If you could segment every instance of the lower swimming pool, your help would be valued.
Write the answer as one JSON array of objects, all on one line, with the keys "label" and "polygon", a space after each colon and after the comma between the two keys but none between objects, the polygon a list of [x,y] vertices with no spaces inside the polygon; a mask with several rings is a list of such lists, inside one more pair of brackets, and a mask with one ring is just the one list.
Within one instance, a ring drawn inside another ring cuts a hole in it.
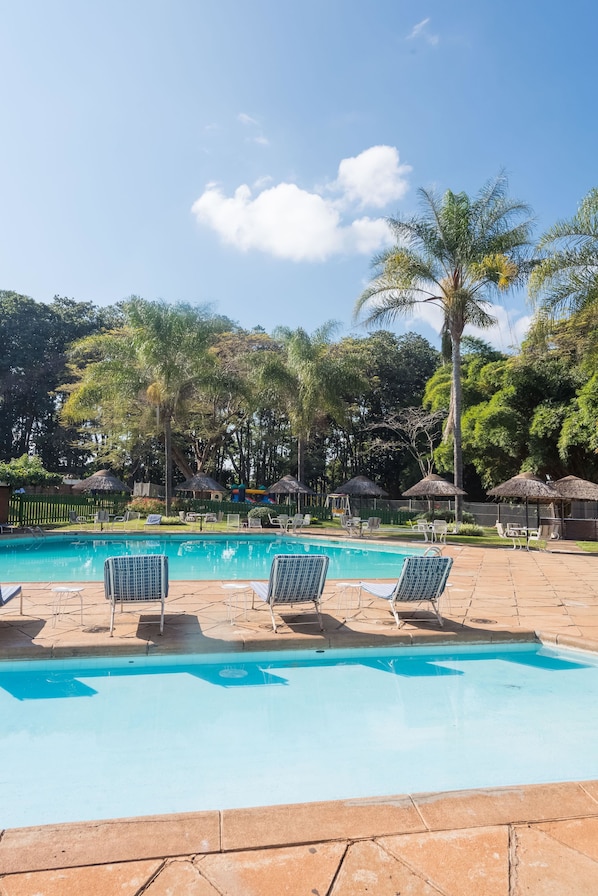
[{"label": "lower swimming pool", "polygon": [[0,781],[2,827],[360,797],[598,778],[598,657],[580,652],[555,650],[530,644],[496,647],[330,651],[304,651],[216,656],[100,658],[42,662],[0,663]]},{"label": "lower swimming pool", "polygon": [[172,580],[267,579],[274,554],[280,553],[324,553],[330,557],[328,578],[397,578],[405,555],[421,555],[423,549],[385,545],[377,545],[365,542],[287,536],[238,534],[232,535],[119,535],[91,533],[80,535],[53,535],[42,538],[16,538],[0,541],[0,568],[4,582],[93,581],[103,580],[104,559],[114,555],[155,553],[166,554],[169,558],[169,575]]}]

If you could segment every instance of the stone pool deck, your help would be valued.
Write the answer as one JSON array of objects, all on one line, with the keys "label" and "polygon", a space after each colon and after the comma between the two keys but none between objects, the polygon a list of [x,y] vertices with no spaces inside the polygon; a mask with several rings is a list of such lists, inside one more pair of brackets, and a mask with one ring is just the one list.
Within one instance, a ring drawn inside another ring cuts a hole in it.
[{"label": "stone pool deck", "polygon": [[[59,896],[118,893],[122,896],[350,896],[469,896],[595,896],[598,892],[598,780],[460,792],[390,795],[380,798],[71,824],[3,830],[0,836],[0,896]],[[60,618],[54,614],[54,582],[25,585],[23,617],[15,600],[0,612],[0,659],[57,657],[114,653],[213,652],[453,642],[494,642],[541,637],[548,642],[598,650],[598,556],[579,553],[574,545],[559,541],[547,552],[448,546],[442,552],[455,558],[447,598],[442,608],[446,621],[443,631],[423,608],[398,632],[385,604],[372,600],[359,609],[356,590],[328,583],[324,603],[325,633],[304,624],[307,614],[286,614],[277,634],[272,633],[267,608],[253,610],[238,601],[230,622],[229,594],[218,583],[172,582],[163,637],[148,622],[153,608],[143,608],[141,616],[117,614],[115,638],[108,637],[108,609],[101,584],[85,585],[83,626],[78,600],[71,600]]]}]

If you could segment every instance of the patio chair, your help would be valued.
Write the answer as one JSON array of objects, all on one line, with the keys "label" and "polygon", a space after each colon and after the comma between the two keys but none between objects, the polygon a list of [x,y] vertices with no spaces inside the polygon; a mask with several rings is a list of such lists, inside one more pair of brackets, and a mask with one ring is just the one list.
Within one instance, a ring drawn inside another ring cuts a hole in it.
[{"label": "patio chair", "polygon": [[500,538],[505,539],[511,539],[513,544],[513,549],[521,548],[523,543],[523,538],[520,532],[504,526],[501,522],[497,521],[495,527]]},{"label": "patio chair", "polygon": [[433,540],[440,543],[446,543],[446,538],[448,530],[448,523],[444,520],[437,520],[432,520],[432,530]]},{"label": "patio chair", "polygon": [[397,613],[396,603],[411,603],[430,602],[440,626],[444,626],[439,610],[439,600],[445,588],[448,576],[453,562],[452,558],[428,556],[430,557],[408,557],[404,562],[400,577],[395,584],[388,584],[365,582],[360,582],[360,589],[374,596],[388,601],[398,628],[404,624]]},{"label": "patio chair", "polygon": [[109,510],[97,510],[94,516],[94,528],[99,528],[102,532],[104,524],[109,524],[110,520]]},{"label": "patio chair", "polygon": [[375,517],[371,517],[367,519],[365,528],[363,531],[367,534],[373,534],[379,532],[381,523],[381,518]]},{"label": "patio chair", "polygon": [[548,524],[541,524],[538,529],[527,529],[527,548],[529,551],[530,543],[536,543],[541,551],[546,551],[547,547],[547,542],[551,539],[552,525]]},{"label": "patio chair", "polygon": [[293,532],[301,532],[304,527],[311,525],[311,514],[296,514],[292,521],[291,526]]},{"label": "patio chair", "polygon": [[430,523],[425,520],[417,520],[416,528],[418,532],[422,533],[426,542],[429,540],[429,536],[432,532],[432,528]]},{"label": "patio chair", "polygon": [[263,529],[261,518],[257,517],[248,517],[247,523],[249,529]]},{"label": "patio chair", "polygon": [[0,585],[0,607],[4,607],[9,601],[18,596],[20,597],[20,601],[19,612],[21,616],[23,613],[23,599],[22,586],[18,585]]},{"label": "patio chair", "polygon": [[285,532],[289,523],[290,518],[288,514],[282,514],[275,516],[268,514],[269,521],[272,526],[279,528]]},{"label": "patio chair", "polygon": [[226,518],[226,529],[240,529],[240,513],[227,513]]},{"label": "patio chair", "polygon": [[291,518],[289,526],[289,530],[291,530],[294,532],[300,531],[303,525],[304,517],[303,513],[297,513]]},{"label": "patio chair", "polygon": [[351,537],[355,535],[359,535],[360,533],[361,519],[353,517],[347,514],[341,514],[341,525],[348,533]]},{"label": "patio chair", "polygon": [[129,522],[140,518],[140,513],[136,511],[132,511],[126,510],[122,515],[118,516],[114,516],[112,520],[112,525],[119,523],[123,523],[124,526]]},{"label": "patio chair", "polygon": [[110,636],[113,636],[115,608],[118,603],[123,613],[124,604],[132,604],[152,602],[159,602],[161,606],[160,619],[160,635],[164,631],[164,605],[168,592],[168,558],[164,555],[130,555],[107,558],[104,564],[104,584],[105,596],[111,603]]},{"label": "patio chair", "polygon": [[74,511],[69,511],[68,514],[70,524],[76,524],[87,523],[88,521],[87,517],[79,515]]},{"label": "patio chair", "polygon": [[250,586],[258,597],[269,605],[272,622],[273,631],[278,632],[274,612],[275,607],[292,605],[300,603],[314,603],[320,630],[324,630],[320,610],[321,598],[328,568],[329,558],[324,555],[278,555],[274,556],[268,583],[251,581]]},{"label": "patio chair", "polygon": [[162,514],[148,514],[144,524],[146,526],[159,525],[161,524]]}]

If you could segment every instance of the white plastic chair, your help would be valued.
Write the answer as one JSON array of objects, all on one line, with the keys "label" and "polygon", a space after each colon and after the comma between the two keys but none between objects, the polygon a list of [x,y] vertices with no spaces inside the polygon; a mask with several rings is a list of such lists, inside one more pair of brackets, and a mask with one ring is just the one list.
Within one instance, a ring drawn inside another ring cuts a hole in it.
[{"label": "white plastic chair", "polygon": [[432,520],[432,531],[433,539],[437,542],[442,543],[446,543],[446,537],[448,530],[448,523],[444,520]]},{"label": "white plastic chair", "polygon": [[240,513],[227,513],[226,518],[226,529],[240,529]]}]

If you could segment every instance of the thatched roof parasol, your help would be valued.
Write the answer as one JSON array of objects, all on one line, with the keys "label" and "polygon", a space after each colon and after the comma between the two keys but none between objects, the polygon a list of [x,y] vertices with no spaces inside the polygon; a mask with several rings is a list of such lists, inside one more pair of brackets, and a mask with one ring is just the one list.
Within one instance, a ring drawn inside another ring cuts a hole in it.
[{"label": "thatched roof parasol", "polygon": [[72,488],[77,491],[87,491],[124,492],[131,492],[130,487],[120,480],[112,473],[108,470],[100,470],[79,483]]},{"label": "thatched roof parasol", "polygon": [[316,493],[313,490],[289,474],[267,489],[267,493],[280,494],[308,494],[313,495]]},{"label": "thatched roof parasol", "polygon": [[362,474],[353,478],[335,490],[335,494],[345,494],[360,497],[386,497],[389,493]]},{"label": "thatched roof parasol", "polygon": [[431,497],[444,498],[467,495],[464,490],[436,474],[429,474],[413,486],[403,493],[403,497],[413,498],[420,497],[427,498]]},{"label": "thatched roof parasol", "polygon": [[215,480],[206,474],[198,473],[174,488],[177,491],[201,492],[205,491],[225,493],[227,490]]},{"label": "thatched roof parasol", "polygon": [[561,478],[553,483],[559,497],[568,501],[598,501],[598,484],[592,482],[572,475]]},{"label": "thatched roof parasol", "polygon": [[[517,475],[487,492],[488,496],[507,498],[519,498],[525,500],[526,527],[529,527],[528,508],[529,499],[535,501],[538,506],[540,502],[548,503],[558,500],[560,496],[554,487],[532,472],[526,472]],[[539,521],[539,509],[537,515]]]},{"label": "thatched roof parasol", "polygon": [[505,482],[495,487],[487,492],[488,495],[496,497],[506,497],[537,500],[544,501],[552,501],[560,497],[553,485],[547,483],[541,478],[535,474],[530,472],[527,472],[518,474]]}]

